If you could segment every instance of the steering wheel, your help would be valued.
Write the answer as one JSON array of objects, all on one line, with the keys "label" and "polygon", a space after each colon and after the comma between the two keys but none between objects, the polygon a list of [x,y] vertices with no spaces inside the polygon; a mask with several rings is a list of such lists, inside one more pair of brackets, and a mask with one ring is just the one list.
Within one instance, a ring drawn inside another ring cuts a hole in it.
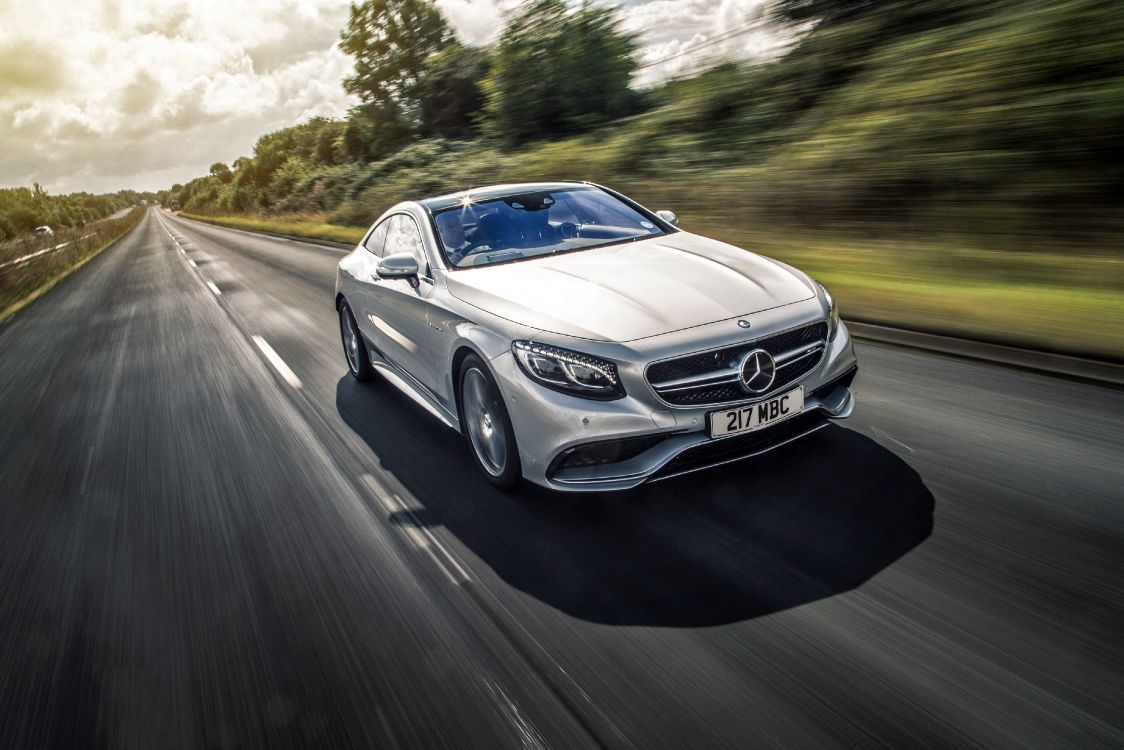
[{"label": "steering wheel", "polygon": [[485,242],[479,241],[475,242],[471,242],[461,251],[462,257],[465,257],[487,251],[498,249]]}]

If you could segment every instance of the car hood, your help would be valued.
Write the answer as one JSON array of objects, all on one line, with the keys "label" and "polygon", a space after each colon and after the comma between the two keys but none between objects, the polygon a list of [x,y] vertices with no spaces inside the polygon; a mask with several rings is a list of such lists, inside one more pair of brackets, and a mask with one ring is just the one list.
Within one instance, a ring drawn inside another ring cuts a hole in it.
[{"label": "car hood", "polygon": [[746,315],[812,298],[816,292],[806,280],[777,262],[724,243],[683,232],[654,238],[498,265],[454,271],[448,275],[449,293],[469,304],[527,327],[591,340],[625,342]]}]

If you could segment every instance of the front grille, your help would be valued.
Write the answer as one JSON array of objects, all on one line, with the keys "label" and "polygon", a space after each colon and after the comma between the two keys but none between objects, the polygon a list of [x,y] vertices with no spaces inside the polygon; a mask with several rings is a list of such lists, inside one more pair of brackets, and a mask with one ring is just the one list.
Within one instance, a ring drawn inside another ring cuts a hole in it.
[{"label": "front grille", "polygon": [[746,392],[738,383],[727,383],[718,385],[693,389],[672,394],[661,395],[665,400],[676,405],[692,406],[722,403],[747,398]]},{"label": "front grille", "polygon": [[[695,406],[716,404],[762,397],[768,394],[752,394],[743,388],[739,380],[731,371],[736,369],[744,355],[755,349],[763,349],[775,358],[809,347],[813,347],[806,356],[778,364],[776,377],[769,393],[775,392],[796,381],[814,369],[821,360],[826,342],[827,326],[826,322],[818,322],[785,332],[712,351],[688,355],[652,364],[647,368],[647,379],[659,396],[667,403],[679,406]],[[720,382],[703,382],[698,384],[676,385],[684,379],[708,377]]]},{"label": "front grille", "polygon": [[774,426],[732,437],[715,439],[688,449],[679,454],[660,469],[651,479],[665,478],[754,454],[784,442],[827,423],[826,418],[817,410],[802,413]]}]

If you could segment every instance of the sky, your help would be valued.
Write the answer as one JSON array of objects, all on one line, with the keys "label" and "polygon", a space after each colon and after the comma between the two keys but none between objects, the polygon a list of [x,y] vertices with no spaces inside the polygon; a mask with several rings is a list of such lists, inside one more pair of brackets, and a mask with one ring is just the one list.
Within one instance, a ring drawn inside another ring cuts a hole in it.
[{"label": "sky", "polygon": [[[350,59],[335,46],[349,13],[349,0],[25,0],[0,4],[0,187],[40,183],[51,193],[162,189],[205,173],[211,163],[249,154],[259,135],[318,116],[341,117],[354,102],[342,89],[341,81],[350,71]],[[782,35],[763,21],[763,0],[617,0],[623,24],[639,41],[637,85],[648,85],[722,58],[766,58],[784,44]],[[462,42],[485,46],[496,39],[515,0],[435,0]]]}]

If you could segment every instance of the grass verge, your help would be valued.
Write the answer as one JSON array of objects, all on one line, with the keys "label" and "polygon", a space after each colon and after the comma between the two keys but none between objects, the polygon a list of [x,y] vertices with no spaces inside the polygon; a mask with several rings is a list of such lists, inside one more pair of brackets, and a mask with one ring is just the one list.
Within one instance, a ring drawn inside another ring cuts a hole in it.
[{"label": "grass verge", "polygon": [[245,216],[217,216],[180,213],[184,217],[216,225],[239,229],[313,239],[318,239],[351,244],[359,242],[366,231],[366,227],[353,227],[330,224],[318,217],[300,216],[261,217]]},{"label": "grass verge", "polygon": [[899,241],[842,237],[792,236],[759,238],[743,237],[724,238],[738,245],[791,264],[815,276],[837,296],[844,317],[935,333],[1079,356],[1124,362],[1124,263],[1108,254],[1081,254],[1062,248],[1015,252],[988,249],[976,238],[969,244],[953,238],[909,238]]}]

